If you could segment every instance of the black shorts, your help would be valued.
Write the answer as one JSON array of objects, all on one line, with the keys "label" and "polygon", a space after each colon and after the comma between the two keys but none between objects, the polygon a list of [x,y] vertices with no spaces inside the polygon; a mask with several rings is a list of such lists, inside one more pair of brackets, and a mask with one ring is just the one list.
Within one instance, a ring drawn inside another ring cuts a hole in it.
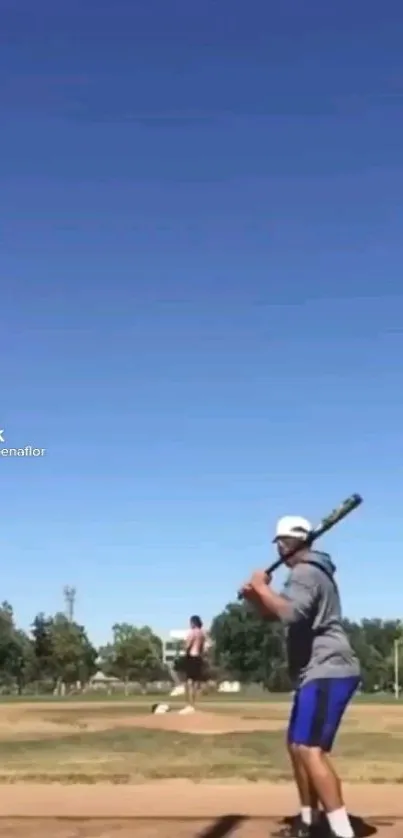
[{"label": "black shorts", "polygon": [[184,663],[184,672],[187,680],[195,682],[199,682],[202,680],[203,672],[203,660],[201,656],[196,656],[186,655]]}]

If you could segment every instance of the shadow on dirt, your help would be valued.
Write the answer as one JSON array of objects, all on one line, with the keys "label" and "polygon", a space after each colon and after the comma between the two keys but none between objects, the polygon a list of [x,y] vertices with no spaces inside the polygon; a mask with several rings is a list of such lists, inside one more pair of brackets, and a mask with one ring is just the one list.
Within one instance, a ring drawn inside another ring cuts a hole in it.
[{"label": "shadow on dirt", "polygon": [[194,838],[225,838],[228,836],[243,823],[247,820],[246,816],[231,814],[219,818],[213,822],[210,826],[197,833]]},{"label": "shadow on dirt", "polygon": [[[243,824],[250,819],[245,816],[230,814],[219,818],[206,828],[196,834],[193,838],[225,838],[229,836]],[[349,815],[355,838],[369,838],[376,835],[379,828],[386,827],[393,827],[395,821],[383,819],[371,818],[371,823],[359,816],[351,814]],[[284,827],[291,827],[294,823],[296,819],[292,817],[286,817],[277,822],[278,826],[271,834],[274,836],[279,834]],[[330,835],[327,821],[324,814],[316,834],[318,838],[329,838]]]},{"label": "shadow on dirt", "polygon": [[[371,823],[359,816],[349,813],[349,816],[354,834],[358,838],[369,838],[376,835],[380,827],[390,827],[394,825],[394,820],[371,818]],[[329,829],[326,818],[323,814],[322,819],[321,819],[319,835],[324,838],[329,838]],[[291,826],[296,819],[292,817],[285,817],[281,822],[283,826]]]}]

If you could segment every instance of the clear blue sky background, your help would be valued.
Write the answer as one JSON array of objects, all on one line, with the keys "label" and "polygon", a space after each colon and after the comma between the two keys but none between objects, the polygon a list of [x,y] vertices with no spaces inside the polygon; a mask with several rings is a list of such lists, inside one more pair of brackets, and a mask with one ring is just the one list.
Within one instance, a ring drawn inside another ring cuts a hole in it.
[{"label": "clear blue sky background", "polygon": [[36,610],[60,609],[64,583],[78,586],[77,619],[86,623],[95,642],[105,641],[114,620],[149,623],[161,631],[185,625],[190,612],[200,612],[208,621],[232,596],[247,572],[273,556],[269,538],[278,514],[303,513],[315,520],[354,490],[363,493],[366,504],[323,543],[336,555],[347,615],[402,615],[403,401],[403,96],[403,9],[400,2],[310,2],[147,0],[71,0],[61,3],[2,0],[0,165],[1,277],[0,329],[1,419],[9,444],[45,446],[44,460],[1,460],[1,594],[14,604],[18,620],[27,627]]}]

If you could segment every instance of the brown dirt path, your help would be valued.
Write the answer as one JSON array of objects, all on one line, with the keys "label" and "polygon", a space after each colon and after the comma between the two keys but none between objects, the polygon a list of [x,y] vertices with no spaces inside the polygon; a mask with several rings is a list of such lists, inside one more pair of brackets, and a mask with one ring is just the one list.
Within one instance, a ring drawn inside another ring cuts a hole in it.
[{"label": "brown dirt path", "polygon": [[[178,818],[215,818],[234,813],[253,818],[281,817],[295,812],[297,804],[295,790],[291,784],[248,783],[238,784],[194,783],[184,780],[174,780],[134,785],[122,785],[98,784],[94,786],[50,784],[45,785],[9,784],[0,786],[0,817],[16,818],[20,817],[59,818]],[[362,816],[403,818],[403,796],[398,785],[344,785],[346,800],[349,810]]]},{"label": "brown dirt path", "polygon": [[[232,785],[199,784],[179,780],[132,786],[74,786],[50,785],[43,786],[9,785],[0,787],[0,838],[228,838],[264,838],[279,829],[283,815],[293,814],[296,806],[295,793],[291,785],[281,784],[272,785],[264,783]],[[346,786],[346,797],[350,810],[360,816],[358,838],[400,838],[403,834],[403,800],[396,785],[364,786]]]},{"label": "brown dirt path", "polygon": [[[10,820],[0,821],[0,838],[231,838],[267,838],[278,830],[282,824],[273,819],[253,819],[240,822],[225,820],[189,820],[153,821],[149,819],[144,821],[130,820],[83,820],[79,821],[45,820]],[[365,824],[363,831],[358,834],[363,838],[401,838],[403,831],[403,822],[382,822],[375,820]]]}]

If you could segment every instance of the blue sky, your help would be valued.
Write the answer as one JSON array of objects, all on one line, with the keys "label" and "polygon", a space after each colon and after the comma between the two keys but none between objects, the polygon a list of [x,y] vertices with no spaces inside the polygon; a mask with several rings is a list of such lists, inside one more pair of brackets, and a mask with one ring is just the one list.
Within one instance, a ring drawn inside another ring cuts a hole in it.
[{"label": "blue sky", "polygon": [[183,626],[193,611],[209,620],[233,595],[248,571],[271,560],[270,533],[279,514],[304,514],[316,520],[351,492],[362,492],[366,504],[323,542],[335,555],[347,615],[401,615],[403,467],[403,284],[402,280],[403,168],[403,10],[399,3],[239,2],[168,3],[163,0],[71,0],[65,3],[4,2],[0,108],[1,422],[8,444],[46,447],[44,459],[1,459],[1,511],[2,595],[14,604],[18,620],[27,627],[37,610],[54,611],[62,606],[62,585],[77,585],[77,619],[86,623],[95,642],[103,642],[117,619],[150,624],[162,631]]}]

